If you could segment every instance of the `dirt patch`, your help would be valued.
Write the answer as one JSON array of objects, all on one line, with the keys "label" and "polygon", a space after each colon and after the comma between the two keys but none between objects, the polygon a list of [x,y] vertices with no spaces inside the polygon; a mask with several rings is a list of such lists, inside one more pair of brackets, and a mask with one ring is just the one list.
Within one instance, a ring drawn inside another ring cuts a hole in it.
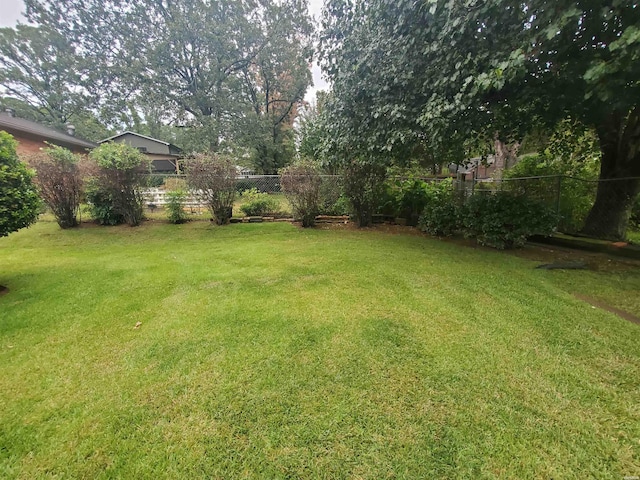
[{"label": "dirt patch", "polygon": [[590,304],[591,305],[614,314],[630,322],[640,325],[640,318],[625,311],[608,305],[591,297],[585,295],[579,294],[574,294],[574,296],[580,300]]},{"label": "dirt patch", "polygon": [[8,288],[1,285],[0,286],[0,297],[9,293],[9,289]]},{"label": "dirt patch", "polygon": [[604,253],[590,252],[559,247],[549,247],[534,245],[528,245],[524,248],[519,250],[510,251],[510,253],[519,257],[547,264],[556,263],[584,263],[588,270],[606,272],[622,272],[630,270],[635,270],[640,268],[640,261],[621,257],[616,257],[608,255]]}]

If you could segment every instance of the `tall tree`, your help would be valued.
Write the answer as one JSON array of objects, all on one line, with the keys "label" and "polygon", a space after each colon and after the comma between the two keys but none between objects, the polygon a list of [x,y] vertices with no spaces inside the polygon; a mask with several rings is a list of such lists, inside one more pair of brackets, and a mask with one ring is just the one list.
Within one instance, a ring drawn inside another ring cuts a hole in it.
[{"label": "tall tree", "polygon": [[243,68],[245,98],[250,108],[243,117],[241,123],[253,123],[255,128],[245,130],[245,143],[252,148],[255,169],[267,173],[276,173],[278,169],[291,162],[295,153],[293,123],[311,80],[309,65],[312,60],[312,50],[310,38],[313,29],[306,12],[307,8],[306,2],[265,2],[259,12],[264,39],[263,47],[253,60]]},{"label": "tall tree", "polygon": [[3,95],[3,104],[17,110],[21,116],[58,128],[64,128],[67,123],[74,123],[78,135],[91,139],[103,138],[108,131],[96,118],[90,109],[97,104],[88,88],[89,70],[78,55],[69,39],[52,29],[44,26],[19,25],[15,28],[0,28],[0,91]]},{"label": "tall tree", "polygon": [[[310,25],[304,0],[141,0],[133,3],[113,0],[26,0],[28,19],[34,23],[47,25],[69,38],[84,55],[92,59],[92,64],[139,113],[163,107],[162,121],[182,128],[190,149],[218,151],[240,141],[255,149],[255,138],[265,136],[279,147],[287,136],[285,127],[310,81],[309,74],[302,71],[302,64],[308,71]],[[253,137],[245,135],[248,125],[253,129]]]},{"label": "tall tree", "polygon": [[[585,226],[585,232],[611,238],[624,237],[630,205],[640,188],[640,180],[624,178],[640,176],[640,10],[635,2],[622,0],[607,2],[559,0],[472,0],[465,2],[400,0],[392,2],[385,0],[331,0],[325,12],[324,67],[334,83],[336,101],[331,107],[339,123],[345,124],[337,132],[364,133],[363,145],[374,151],[394,151],[421,142],[432,152],[447,152],[461,160],[465,156],[461,140],[472,137],[494,139],[497,132],[502,141],[518,140],[538,125],[552,126],[566,118],[572,118],[597,131],[602,152],[601,182],[595,204]],[[343,135],[339,139],[345,146],[351,140]]]}]

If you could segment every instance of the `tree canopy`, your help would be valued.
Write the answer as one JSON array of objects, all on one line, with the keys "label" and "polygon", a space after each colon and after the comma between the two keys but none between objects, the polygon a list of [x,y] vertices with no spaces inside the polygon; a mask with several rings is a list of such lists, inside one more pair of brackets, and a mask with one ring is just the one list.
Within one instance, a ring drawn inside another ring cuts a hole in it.
[{"label": "tree canopy", "polygon": [[[90,97],[92,111],[114,123],[122,122],[170,135],[188,151],[222,151],[237,147],[249,154],[258,170],[271,173],[290,161],[294,153],[291,129],[297,110],[311,81],[308,65],[312,57],[311,33],[313,29],[307,11],[307,0],[284,0],[276,2],[265,0],[142,0],[132,3],[115,0],[26,0],[27,19],[37,27],[19,26],[17,30],[8,29],[4,34],[8,42],[13,33],[31,28],[47,30],[62,41],[61,47],[72,49],[77,63],[70,67],[78,76],[73,83],[82,87],[63,91]],[[2,84],[29,82],[15,77],[16,71],[10,70]],[[47,90],[39,85],[35,91]],[[61,96],[70,100],[74,95]],[[36,98],[40,107],[44,102]]]},{"label": "tree canopy", "polygon": [[[329,0],[323,19],[322,64],[333,85],[333,97],[326,107],[332,120],[331,148],[346,154],[368,155],[378,159],[417,156],[432,162],[441,159],[463,161],[471,146],[497,138],[516,141],[538,126],[552,127],[568,117],[596,130],[602,152],[601,179],[617,179],[640,176],[640,61],[640,10],[635,2],[619,0],[613,2],[529,0],[470,0],[466,2],[397,0]],[[602,183],[592,218],[587,221],[586,230],[593,229],[594,223],[610,237],[621,237],[629,207],[640,186],[640,181],[618,181],[613,196],[610,184]],[[604,211],[616,211],[605,216]]]}]

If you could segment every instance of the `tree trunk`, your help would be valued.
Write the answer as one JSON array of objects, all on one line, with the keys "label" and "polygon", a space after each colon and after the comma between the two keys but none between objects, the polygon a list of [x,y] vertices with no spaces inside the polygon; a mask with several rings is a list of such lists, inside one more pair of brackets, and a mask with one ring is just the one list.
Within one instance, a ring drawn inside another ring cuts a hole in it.
[{"label": "tree trunk", "polygon": [[613,240],[625,240],[630,213],[635,198],[640,192],[640,178],[633,177],[640,177],[640,117],[637,107],[626,115],[612,114],[597,128],[602,154],[600,175],[595,202],[586,220],[582,233],[598,238]]}]

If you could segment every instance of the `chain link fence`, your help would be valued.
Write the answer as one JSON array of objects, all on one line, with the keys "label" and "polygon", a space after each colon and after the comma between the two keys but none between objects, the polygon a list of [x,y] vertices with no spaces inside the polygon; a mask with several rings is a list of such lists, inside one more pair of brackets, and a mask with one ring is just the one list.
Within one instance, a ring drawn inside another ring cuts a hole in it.
[{"label": "chain link fence", "polygon": [[[587,180],[568,176],[558,175],[533,177],[471,180],[460,177],[453,181],[457,201],[463,201],[471,195],[501,191],[507,191],[539,202],[556,213],[558,218],[557,231],[570,234],[583,232],[589,215],[593,217],[588,220],[592,230],[587,233],[597,237],[611,232],[611,223],[616,221],[614,205],[636,206],[631,211],[630,226],[640,228],[640,198],[631,198],[628,192],[633,191],[633,182],[640,181],[640,178],[613,180]],[[180,189],[188,192],[185,175],[170,174],[162,175],[152,174],[146,176],[145,203],[152,208],[166,205],[166,195],[168,191]],[[239,201],[242,202],[242,193],[248,190],[278,196],[286,210],[286,200],[281,188],[281,180],[279,175],[245,175],[236,177],[236,189]],[[338,175],[323,175],[322,179],[321,196],[322,200],[321,213],[325,215],[342,215],[346,213],[346,205],[343,195],[343,186],[342,177]],[[186,205],[192,209],[202,207],[195,195],[188,195]],[[600,204],[611,207],[592,210],[598,194]],[[440,181],[444,179],[424,178],[423,181]]]},{"label": "chain link fence", "polygon": [[[640,178],[630,178],[606,180],[590,180],[561,175],[532,177],[473,180],[459,179],[454,183],[458,191],[464,192],[465,197],[475,193],[503,191],[511,192],[539,202],[556,213],[558,218],[557,230],[562,233],[573,234],[582,232],[595,237],[611,236],[613,226],[620,223],[619,216],[631,211],[629,227],[640,227],[637,223],[640,215],[640,199],[634,185],[640,182]],[[600,207],[594,209],[597,198]],[[623,237],[625,232],[621,232]]]}]

